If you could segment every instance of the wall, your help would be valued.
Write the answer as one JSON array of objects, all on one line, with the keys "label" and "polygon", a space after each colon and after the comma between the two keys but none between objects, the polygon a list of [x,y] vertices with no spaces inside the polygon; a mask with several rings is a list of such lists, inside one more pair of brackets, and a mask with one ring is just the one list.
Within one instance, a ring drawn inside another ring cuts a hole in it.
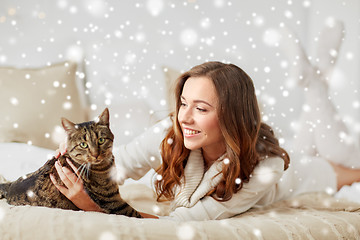
[{"label": "wall", "polygon": [[0,64],[22,67],[43,66],[70,58],[79,60],[85,58],[85,77],[89,84],[92,107],[94,116],[106,106],[110,107],[112,124],[118,143],[124,143],[129,141],[157,120],[167,115],[166,93],[163,67],[170,67],[182,71],[208,60],[216,60],[230,62],[240,66],[253,78],[262,107],[265,121],[274,126],[278,134],[288,139],[294,134],[290,125],[297,120],[302,104],[302,93],[300,89],[286,85],[287,72],[286,57],[282,50],[276,46],[277,34],[273,30],[285,25],[294,30],[310,54],[312,45],[311,37],[320,30],[323,23],[329,15],[344,19],[349,37],[344,43],[339,62],[338,68],[352,84],[343,86],[343,90],[338,90],[339,103],[346,114],[358,121],[358,93],[352,94],[350,104],[343,92],[358,89],[359,69],[358,47],[359,35],[359,5],[356,0],[342,1],[347,3],[345,7],[335,0],[294,1],[290,0],[244,0],[240,1],[212,0],[167,1],[159,0],[135,1],[131,0],[113,1],[91,0],[60,0],[54,1],[38,0],[1,0],[0,5]]}]

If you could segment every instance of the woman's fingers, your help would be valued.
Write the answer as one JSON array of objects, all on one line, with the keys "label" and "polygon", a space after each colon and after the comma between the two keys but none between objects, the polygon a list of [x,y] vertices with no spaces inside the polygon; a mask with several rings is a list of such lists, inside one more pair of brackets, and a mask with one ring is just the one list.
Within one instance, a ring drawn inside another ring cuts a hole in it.
[{"label": "woman's fingers", "polygon": [[64,155],[67,151],[67,140],[65,139],[63,143],[62,141],[59,145],[59,147],[55,152],[55,158],[57,159],[62,155]]},{"label": "woman's fingers", "polygon": [[64,155],[67,151],[67,146],[66,139],[64,142],[60,143],[59,147],[59,151],[61,155]]},{"label": "woman's fingers", "polygon": [[63,195],[67,196],[68,192],[68,189],[65,187],[58,184],[53,174],[50,174],[50,178],[52,182],[55,186]]},{"label": "woman's fingers", "polygon": [[[69,169],[65,167],[62,167],[58,161],[55,162],[55,167],[61,180],[65,186],[60,185],[56,180],[53,174],[50,174],[50,178],[52,182],[59,191],[72,202],[80,209],[87,211],[91,211],[104,212],[90,197],[87,193],[84,188],[82,179],[80,178],[74,173]],[[68,162],[72,169],[76,172],[79,170],[67,159]]]},{"label": "woman's fingers", "polygon": [[69,178],[69,174],[70,175],[68,171],[71,171],[66,168],[61,166],[59,162],[60,161],[56,161],[55,163],[55,167],[59,176],[61,180],[65,185],[67,188],[71,188],[73,186],[74,182],[73,180],[72,182],[72,177]]},{"label": "woman's fingers", "polygon": [[[77,172],[78,172],[77,168],[72,164],[71,163],[71,167],[75,172],[75,173],[73,172],[69,169],[65,167],[62,167],[63,172],[66,176],[72,183],[73,185],[78,184],[84,185],[83,184],[82,179],[79,177]],[[70,162],[69,159],[68,162]]]},{"label": "woman's fingers", "polygon": [[76,174],[78,177],[79,178],[80,178],[78,168],[76,168],[76,167],[67,157],[66,160],[67,162]]},{"label": "woman's fingers", "polygon": [[[58,184],[55,178],[52,174],[50,174],[50,178],[53,183],[58,190],[69,199],[71,200],[71,201],[78,196],[78,194],[83,192],[83,182],[81,178],[79,177],[69,169],[60,165],[59,161],[55,161],[55,167],[58,174],[61,180],[64,184],[65,186]],[[77,168],[67,159],[68,163],[71,163],[71,168],[73,168],[76,172]]]},{"label": "woman's fingers", "polygon": [[58,148],[55,152],[55,158],[58,159],[59,158],[61,154],[59,149]]}]

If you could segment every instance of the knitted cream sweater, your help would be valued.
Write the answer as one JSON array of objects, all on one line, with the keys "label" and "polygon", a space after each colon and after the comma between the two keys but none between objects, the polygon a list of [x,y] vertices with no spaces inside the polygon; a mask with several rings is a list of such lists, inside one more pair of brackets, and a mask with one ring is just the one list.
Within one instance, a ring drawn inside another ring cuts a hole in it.
[{"label": "knitted cream sweater", "polygon": [[[266,159],[260,162],[254,170],[251,178],[249,182],[243,184],[243,188],[232,196],[230,200],[223,202],[218,201],[211,197],[206,195],[211,189],[218,185],[222,177],[221,170],[224,163],[221,157],[205,172],[204,166],[204,162],[201,150],[195,150],[190,153],[187,164],[184,171],[185,175],[180,188],[175,189],[176,196],[172,206],[175,209],[170,213],[169,218],[176,220],[198,220],[221,219],[228,218],[246,211],[253,207],[263,206],[288,197],[302,193],[312,191],[320,191],[324,189],[336,187],[336,181],[335,174],[331,166],[327,161],[317,158],[292,155],[292,163],[289,169],[284,174],[284,161],[278,157]],[[161,163],[161,156],[159,150],[160,143],[164,138],[171,123],[169,118],[160,122],[135,139],[130,143],[114,149],[117,163],[117,168],[123,173],[122,178],[129,178],[138,179],[143,176],[152,168],[157,168]],[[318,173],[321,168],[321,174]]]},{"label": "knitted cream sweater", "polygon": [[195,204],[202,198],[211,190],[218,185],[224,175],[221,172],[223,164],[223,160],[224,156],[220,157],[204,174],[204,163],[201,150],[194,150],[190,153],[184,172],[184,176],[181,187],[175,190],[175,198],[172,205],[173,209],[180,207],[191,207]]}]

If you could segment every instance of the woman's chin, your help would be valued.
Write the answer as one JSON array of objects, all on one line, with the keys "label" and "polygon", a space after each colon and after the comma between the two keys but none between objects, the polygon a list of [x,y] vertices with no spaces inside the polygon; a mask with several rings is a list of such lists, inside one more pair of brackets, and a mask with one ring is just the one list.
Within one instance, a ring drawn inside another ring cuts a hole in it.
[{"label": "woman's chin", "polygon": [[194,151],[192,150],[197,150],[201,148],[200,146],[192,144],[185,144],[187,143],[184,144],[185,148],[187,148],[189,150]]}]

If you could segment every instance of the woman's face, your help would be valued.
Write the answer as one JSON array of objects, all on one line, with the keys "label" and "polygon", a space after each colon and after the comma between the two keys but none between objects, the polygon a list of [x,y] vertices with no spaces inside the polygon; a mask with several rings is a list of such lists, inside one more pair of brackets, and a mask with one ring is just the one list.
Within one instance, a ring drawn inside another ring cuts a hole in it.
[{"label": "woman's face", "polygon": [[202,148],[204,151],[208,151],[214,153],[219,151],[219,154],[223,154],[225,150],[225,142],[219,126],[217,111],[218,103],[218,99],[214,85],[212,81],[206,77],[191,77],[185,82],[181,97],[181,106],[178,113],[178,120],[181,126],[184,137],[184,144],[186,148],[193,150]]}]

